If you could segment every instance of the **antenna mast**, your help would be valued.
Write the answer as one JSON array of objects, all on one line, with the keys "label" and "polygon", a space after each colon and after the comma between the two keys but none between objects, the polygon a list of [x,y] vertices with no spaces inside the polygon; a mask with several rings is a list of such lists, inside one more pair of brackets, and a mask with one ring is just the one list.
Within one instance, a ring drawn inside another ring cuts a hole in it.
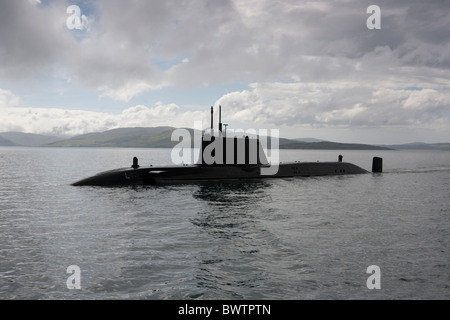
[{"label": "antenna mast", "polygon": [[211,136],[213,133],[213,106],[211,106]]},{"label": "antenna mast", "polygon": [[223,133],[222,132],[222,128],[221,115],[221,105],[219,105],[219,134]]}]

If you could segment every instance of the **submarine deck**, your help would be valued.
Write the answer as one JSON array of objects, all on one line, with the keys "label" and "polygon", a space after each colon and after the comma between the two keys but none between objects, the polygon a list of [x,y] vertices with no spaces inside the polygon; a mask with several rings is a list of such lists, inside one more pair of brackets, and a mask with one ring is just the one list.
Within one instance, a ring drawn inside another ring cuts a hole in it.
[{"label": "submarine deck", "polygon": [[95,186],[140,185],[159,185],[182,184],[195,183],[211,181],[225,181],[276,178],[321,176],[334,175],[343,175],[368,173],[369,172],[351,163],[343,162],[291,162],[278,164],[278,171],[272,175],[267,175],[261,174],[262,165],[214,165],[208,166],[197,164],[192,165],[174,166],[123,168],[102,172],[93,176],[71,184],[77,186],[82,186],[86,185]]}]

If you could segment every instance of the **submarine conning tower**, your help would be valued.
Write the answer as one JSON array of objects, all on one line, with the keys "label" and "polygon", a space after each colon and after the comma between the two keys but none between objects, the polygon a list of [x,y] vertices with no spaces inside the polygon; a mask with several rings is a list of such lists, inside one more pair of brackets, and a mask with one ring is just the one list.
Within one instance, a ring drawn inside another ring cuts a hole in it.
[{"label": "submarine conning tower", "polygon": [[267,165],[268,162],[259,138],[251,138],[247,136],[243,137],[225,137],[222,131],[223,125],[221,119],[221,106],[219,106],[219,115],[218,134],[214,136],[213,113],[213,108],[211,105],[211,128],[210,133],[203,133],[200,154],[201,165],[207,166],[216,165],[239,165],[244,166],[263,165]]}]

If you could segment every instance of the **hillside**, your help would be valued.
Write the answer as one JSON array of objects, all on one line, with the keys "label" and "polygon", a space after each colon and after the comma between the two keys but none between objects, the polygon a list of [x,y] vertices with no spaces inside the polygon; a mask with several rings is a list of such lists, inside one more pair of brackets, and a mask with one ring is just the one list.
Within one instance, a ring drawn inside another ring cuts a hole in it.
[{"label": "hillside", "polygon": [[171,135],[174,128],[172,127],[156,127],[154,128],[124,128],[114,129],[98,133],[90,133],[77,136],[68,139],[47,144],[44,146],[51,147],[138,147],[159,147],[163,148],[176,146],[177,142],[171,142]]},{"label": "hillside", "polygon": [[5,132],[0,134],[0,146],[18,146],[35,147],[54,142],[55,141],[63,139],[60,137],[44,135],[28,133],[16,132]]},{"label": "hillside", "polygon": [[414,143],[403,144],[397,145],[392,145],[388,146],[388,147],[399,150],[437,150],[450,151],[450,143],[435,143],[431,144],[420,142],[416,142]]},{"label": "hillside", "polygon": [[296,142],[280,145],[280,149],[309,149],[332,150],[392,150],[392,148],[379,146],[369,145],[365,144],[343,143],[339,143],[327,141],[311,142],[306,142],[296,141]]},{"label": "hillside", "polygon": [[[48,144],[45,146],[52,147],[142,147],[152,147],[169,148],[178,144],[178,141],[171,141],[171,137],[172,131],[176,128],[170,127],[156,127],[154,128],[120,128],[98,133],[92,133],[81,135],[68,139]],[[330,142],[326,141],[310,142],[302,142],[302,141],[280,138],[279,141],[279,149],[333,149],[348,150],[352,149],[363,150],[387,150],[387,147],[383,147],[360,144],[351,144]],[[268,146],[270,149],[270,139],[268,139]],[[194,130],[188,129],[192,134]]]},{"label": "hillside", "polygon": [[16,146],[16,144],[15,144],[11,141],[5,138],[0,135],[0,146]]},{"label": "hillside", "polygon": [[[166,126],[162,127],[149,127],[121,128],[100,132],[89,133],[69,138],[58,137],[27,133],[13,132],[0,133],[0,146],[53,147],[107,147],[152,148],[172,148],[180,142],[170,140],[174,127]],[[450,151],[450,143],[436,143],[432,144],[422,143],[415,143],[395,145],[373,145],[350,143],[342,143],[326,141],[310,138],[303,138],[293,139],[279,138],[279,149],[302,149],[335,150],[441,150]],[[267,139],[267,147],[270,148],[271,139]],[[194,129],[187,129],[192,134]]]}]

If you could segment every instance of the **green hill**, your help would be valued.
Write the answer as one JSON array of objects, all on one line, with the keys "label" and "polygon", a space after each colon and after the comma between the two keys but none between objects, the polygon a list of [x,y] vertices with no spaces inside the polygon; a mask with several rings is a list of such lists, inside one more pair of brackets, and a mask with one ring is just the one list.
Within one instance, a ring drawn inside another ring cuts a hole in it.
[{"label": "green hill", "polygon": [[[100,132],[89,133],[65,139],[61,137],[28,133],[14,132],[8,132],[0,133],[0,146],[53,147],[92,147],[165,148],[171,148],[178,144],[178,141],[171,141],[172,132],[177,128],[166,126],[160,127],[147,127],[121,128]],[[341,143],[319,140],[311,138],[297,139],[278,138],[279,149],[343,150],[431,150],[443,150],[450,151],[450,143],[436,143],[432,144],[415,142],[415,143],[396,145],[373,145],[349,143]],[[271,149],[271,139],[266,139],[267,147]],[[193,137],[194,129],[187,129]]]},{"label": "green hill", "polygon": [[415,142],[413,143],[404,144],[398,145],[393,145],[387,146],[394,149],[403,150],[435,150],[450,151],[450,143],[433,143],[431,144],[419,142]]},{"label": "green hill", "polygon": [[63,139],[60,137],[44,135],[30,133],[14,132],[4,132],[0,134],[0,146],[18,146],[35,147],[54,142],[55,141]]},{"label": "green hill", "polygon": [[450,143],[437,143],[433,144],[429,144],[431,145],[433,149],[437,150],[441,150],[450,151]]},{"label": "green hill", "polygon": [[16,144],[15,144],[11,141],[5,138],[0,135],[0,146],[16,146]]},{"label": "green hill", "polygon": [[[110,130],[104,132],[84,134],[68,139],[52,143],[45,145],[48,147],[133,147],[137,148],[141,147],[146,148],[171,148],[178,144],[178,141],[171,141],[171,137],[172,133],[175,128],[171,127],[163,127],[145,128],[141,127],[139,128],[122,128]],[[330,142],[326,141],[312,142],[305,142],[289,139],[279,138],[279,149],[328,149],[349,150],[353,149],[358,150],[386,150],[390,148],[360,144],[351,144]],[[267,139],[268,147],[270,148],[271,139]],[[191,134],[193,134],[193,129],[188,129]]]},{"label": "green hill", "polygon": [[51,143],[44,146],[49,147],[155,147],[155,148],[159,147],[163,148],[175,146],[178,142],[171,142],[171,135],[174,128],[170,127],[156,127],[154,128],[124,128],[114,129],[98,133],[90,133],[77,136],[64,140]]},{"label": "green hill", "polygon": [[391,150],[391,148],[371,145],[364,144],[344,143],[339,143],[327,141],[313,142],[303,142],[299,141],[301,142],[296,142],[288,143],[281,145],[280,143],[280,149],[309,149],[332,150]]}]

